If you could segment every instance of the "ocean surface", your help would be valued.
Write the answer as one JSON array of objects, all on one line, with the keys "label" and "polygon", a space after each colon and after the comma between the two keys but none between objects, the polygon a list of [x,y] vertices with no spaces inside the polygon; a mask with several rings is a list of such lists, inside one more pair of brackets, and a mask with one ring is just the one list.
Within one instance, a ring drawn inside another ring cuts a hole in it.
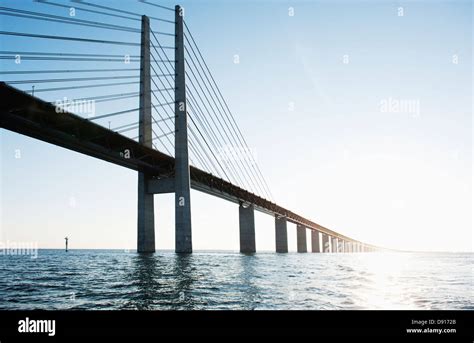
[{"label": "ocean surface", "polygon": [[39,250],[36,258],[26,255],[0,255],[0,309],[81,309],[194,310],[235,309],[244,310],[313,309],[336,310],[365,309],[474,309],[473,271],[474,253],[413,253],[301,254],[295,253],[281,254],[261,252],[251,256],[232,252],[196,252],[191,255],[181,256],[165,251],[147,255],[121,250]]}]

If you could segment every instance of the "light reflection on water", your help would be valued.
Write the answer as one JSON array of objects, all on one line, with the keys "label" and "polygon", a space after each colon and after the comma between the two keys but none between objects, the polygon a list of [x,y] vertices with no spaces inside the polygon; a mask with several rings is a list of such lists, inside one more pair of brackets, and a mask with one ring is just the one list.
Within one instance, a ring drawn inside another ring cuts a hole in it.
[{"label": "light reflection on water", "polygon": [[159,252],[148,256],[120,250],[72,250],[67,253],[61,250],[40,250],[37,259],[32,259],[28,256],[0,256],[0,309],[177,309],[181,310],[202,309],[435,309],[474,309],[473,296],[473,254],[429,253],[303,254],[291,253],[287,254],[259,253],[252,255],[224,252],[197,252],[191,255],[177,255],[171,252]]}]

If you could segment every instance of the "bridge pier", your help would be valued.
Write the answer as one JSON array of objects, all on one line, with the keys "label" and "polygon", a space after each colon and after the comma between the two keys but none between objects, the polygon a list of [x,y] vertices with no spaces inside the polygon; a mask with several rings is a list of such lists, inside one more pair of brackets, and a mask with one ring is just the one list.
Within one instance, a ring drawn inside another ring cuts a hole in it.
[{"label": "bridge pier", "polygon": [[297,225],[297,252],[302,253],[306,253],[307,251],[307,244],[306,231],[306,227],[305,227],[301,225]]},{"label": "bridge pier", "polygon": [[277,215],[275,215],[275,230],[276,248],[276,252],[279,253],[287,253],[288,251],[287,227],[287,222],[286,217],[280,217]]},{"label": "bridge pier", "polygon": [[255,231],[254,208],[253,204],[248,206],[249,207],[244,207],[242,203],[239,206],[239,222],[240,244],[240,253],[256,253]]},{"label": "bridge pier", "polygon": [[323,233],[321,233],[322,237],[322,243],[323,247],[322,248],[324,253],[328,253],[332,251],[330,249],[329,236],[327,234]]},{"label": "bridge pier", "polygon": [[338,252],[337,248],[338,250],[338,244],[337,239],[336,237],[332,237],[331,246],[331,251],[332,253],[336,253]]},{"label": "bridge pier", "polygon": [[[139,143],[148,147],[152,147],[151,97],[150,72],[150,39],[149,18],[142,15],[141,47],[140,74],[140,89],[139,130]],[[147,185],[149,176],[140,171],[138,174],[138,199],[137,248],[137,252],[142,253],[146,253],[155,252],[154,214],[154,194],[147,194]]]},{"label": "bridge pier", "polygon": [[314,253],[319,253],[321,252],[320,243],[320,239],[319,232],[315,230],[311,230],[311,251]]},{"label": "bridge pier", "polygon": [[146,193],[147,179],[147,175],[142,172],[138,172],[138,229],[137,248],[137,252],[142,253],[148,253],[155,252],[154,211],[154,195]]}]

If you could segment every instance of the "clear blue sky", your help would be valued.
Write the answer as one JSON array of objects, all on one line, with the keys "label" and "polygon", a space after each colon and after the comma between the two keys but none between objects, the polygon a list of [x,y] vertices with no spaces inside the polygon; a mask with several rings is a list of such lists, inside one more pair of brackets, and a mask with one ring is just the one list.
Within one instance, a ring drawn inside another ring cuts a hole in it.
[{"label": "clear blue sky", "polygon": [[[183,1],[187,21],[251,148],[257,150],[258,162],[278,203],[323,225],[360,240],[392,248],[430,250],[473,251],[472,214],[472,1]],[[41,247],[63,247],[63,236],[69,235],[72,248],[136,248],[136,172],[113,165],[1,129],[1,241],[37,241]],[[238,249],[238,210],[236,205],[192,191],[193,241],[195,249]],[[93,29],[0,16],[1,30],[87,37],[138,42],[138,34]],[[1,36],[1,50],[138,54],[138,48],[103,46]],[[156,232],[157,249],[174,248],[174,222],[173,195],[155,196]],[[274,222],[268,215],[257,213],[257,250],[274,250]],[[86,68],[84,63],[75,65],[63,62],[23,61],[20,66],[9,60],[1,60],[1,70]],[[131,1],[90,1],[172,20],[172,13]],[[6,6],[68,16],[68,10],[24,1],[1,1]],[[96,90],[41,94],[47,100],[112,93]],[[136,107],[136,100],[127,100],[109,108],[109,103],[97,104],[97,114]],[[387,109],[383,105],[394,101],[409,102],[416,106],[411,109]],[[112,120],[112,127],[137,120],[136,114]],[[296,231],[291,224],[288,231],[291,251],[296,249]],[[102,21],[139,28],[139,23],[119,19]],[[151,22],[155,31],[170,31],[173,25]],[[75,18],[93,20],[100,18],[77,10]],[[135,91],[137,86],[124,86],[121,91]],[[158,3],[173,7],[175,3],[163,1]],[[21,151],[21,158],[15,158],[16,149]],[[241,63],[234,63],[237,54]]]}]

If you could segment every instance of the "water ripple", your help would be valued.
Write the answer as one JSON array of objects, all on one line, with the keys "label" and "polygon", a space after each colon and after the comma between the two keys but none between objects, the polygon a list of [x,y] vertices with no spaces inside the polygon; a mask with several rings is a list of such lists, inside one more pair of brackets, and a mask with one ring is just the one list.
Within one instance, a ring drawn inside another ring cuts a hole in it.
[{"label": "water ripple", "polygon": [[0,255],[0,309],[167,309],[180,310],[203,309],[328,309],[332,310],[349,309],[473,309],[473,254],[298,254],[294,253],[284,254],[262,253],[254,255],[243,255],[236,253],[198,252],[188,256],[180,256],[170,252],[162,252],[143,256],[118,250],[72,250],[67,253],[60,250],[40,250],[37,260],[22,256]]}]

